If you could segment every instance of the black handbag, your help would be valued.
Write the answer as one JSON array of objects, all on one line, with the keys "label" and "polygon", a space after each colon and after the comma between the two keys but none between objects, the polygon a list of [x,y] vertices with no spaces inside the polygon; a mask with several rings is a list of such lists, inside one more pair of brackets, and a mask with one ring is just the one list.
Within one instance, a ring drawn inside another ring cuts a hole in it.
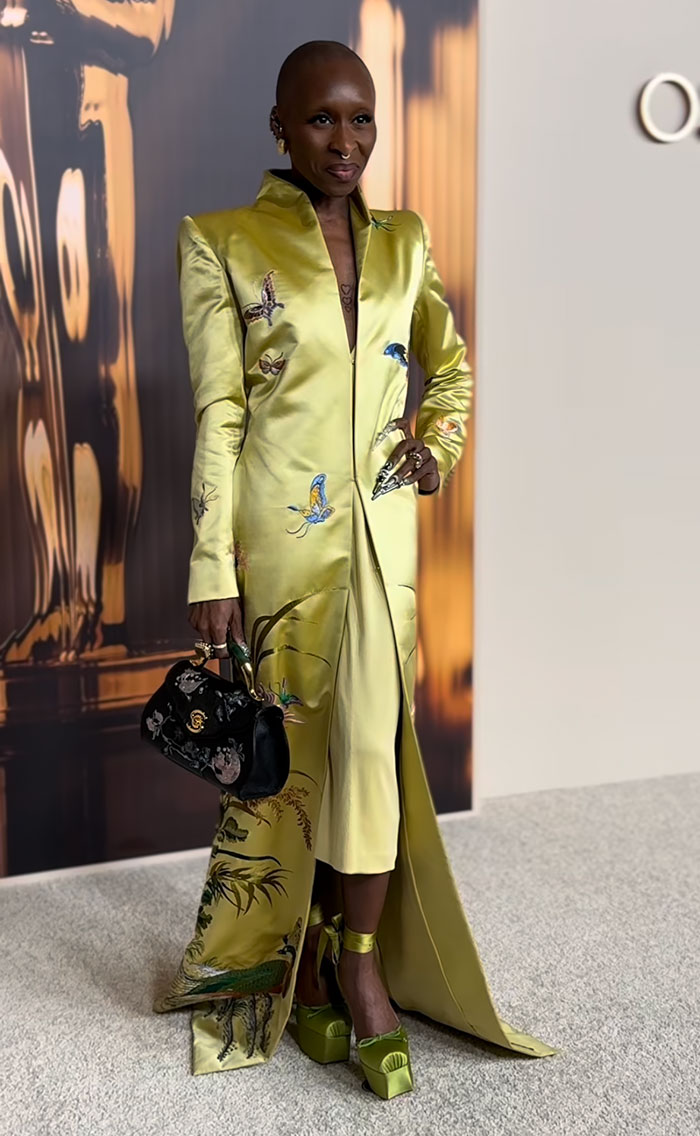
[{"label": "black handbag", "polygon": [[290,757],[282,707],[256,692],[250,657],[228,634],[229,659],[238,661],[242,677],[233,682],[205,667],[208,654],[198,643],[195,656],[178,660],[168,671],[163,682],[150,698],[142,712],[140,729],[141,737],[178,765],[241,800],[254,800],[276,795],[284,786],[289,775]]}]

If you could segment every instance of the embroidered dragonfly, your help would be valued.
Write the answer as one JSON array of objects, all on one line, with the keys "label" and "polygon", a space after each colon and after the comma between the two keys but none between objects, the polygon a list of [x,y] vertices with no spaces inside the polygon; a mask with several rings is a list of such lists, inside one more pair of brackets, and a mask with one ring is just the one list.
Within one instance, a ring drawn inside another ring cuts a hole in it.
[{"label": "embroidered dragonfly", "polygon": [[324,472],[315,476],[311,482],[308,507],[299,507],[295,505],[289,505],[288,509],[300,513],[304,519],[297,530],[285,530],[290,534],[296,534],[301,537],[305,536],[310,525],[320,524],[328,519],[335,511],[334,507],[328,505],[325,487],[327,476]]},{"label": "embroidered dragonfly", "polygon": [[265,318],[270,326],[272,326],[272,314],[275,309],[285,307],[284,303],[277,300],[273,280],[274,270],[269,270],[263,279],[261,290],[261,302],[248,305],[243,309],[244,319],[249,323]]},{"label": "embroidered dragonfly", "polygon": [[195,524],[199,525],[199,522],[208,510],[208,502],[218,499],[218,494],[215,493],[216,485],[207,493],[204,481],[202,484],[202,492],[198,498],[191,498],[194,514]]},{"label": "embroidered dragonfly", "polygon": [[407,348],[401,343],[394,342],[389,344],[385,349],[383,353],[399,362],[402,367],[408,368]]},{"label": "embroidered dragonfly", "polygon": [[386,231],[392,231],[396,228],[396,224],[393,221],[394,214],[390,213],[385,219],[380,219],[371,214],[371,222],[374,228],[378,230],[380,229]]},{"label": "embroidered dragonfly", "polygon": [[258,365],[263,374],[268,374],[279,375],[286,365],[287,360],[282,353],[274,360],[269,353],[265,353],[258,361]]}]

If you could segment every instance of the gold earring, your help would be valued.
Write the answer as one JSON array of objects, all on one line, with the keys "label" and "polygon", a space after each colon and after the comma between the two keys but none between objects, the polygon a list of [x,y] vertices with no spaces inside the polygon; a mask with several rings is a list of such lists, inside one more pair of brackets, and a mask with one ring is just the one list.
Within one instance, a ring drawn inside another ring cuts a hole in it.
[{"label": "gold earring", "polygon": [[287,150],[286,142],[283,137],[279,137],[276,144],[279,155],[284,155]]}]

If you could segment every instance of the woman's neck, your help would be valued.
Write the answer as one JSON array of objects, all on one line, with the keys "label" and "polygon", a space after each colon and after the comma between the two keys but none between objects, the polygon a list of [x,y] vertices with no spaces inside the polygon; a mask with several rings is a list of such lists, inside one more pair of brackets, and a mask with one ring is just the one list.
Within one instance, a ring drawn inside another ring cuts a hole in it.
[{"label": "woman's neck", "polygon": [[349,195],[333,196],[323,194],[296,169],[292,167],[288,169],[271,171],[277,176],[281,177],[305,192],[309,198],[320,219],[331,221],[342,220],[347,217],[349,205]]}]

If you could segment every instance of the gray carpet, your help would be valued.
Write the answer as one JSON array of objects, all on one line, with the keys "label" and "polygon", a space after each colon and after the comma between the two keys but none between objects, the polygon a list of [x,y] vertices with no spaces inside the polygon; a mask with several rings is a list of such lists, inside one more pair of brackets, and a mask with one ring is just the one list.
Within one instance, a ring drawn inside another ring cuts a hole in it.
[{"label": "gray carpet", "polygon": [[693,1135],[700,1132],[700,970],[698,955],[700,916],[700,776],[690,775],[601,787],[530,794],[486,802],[480,817],[443,823],[447,845],[500,1014],[511,1024],[537,1034],[563,1051],[555,1057],[532,1059],[511,1055],[410,1015],[403,1015],[411,1034],[416,1091],[387,1103],[362,1090],[358,1064],[320,1067],[303,1057],[288,1034],[269,1065],[194,1078],[191,1073],[188,1013],[158,1016],[149,1011],[154,990],[172,973],[191,929],[206,859],[128,866],[38,882],[14,882],[0,888],[0,926],[2,935],[0,1129],[3,1134],[206,1136],[235,1133],[320,1134],[468,1133],[474,1136]]}]

